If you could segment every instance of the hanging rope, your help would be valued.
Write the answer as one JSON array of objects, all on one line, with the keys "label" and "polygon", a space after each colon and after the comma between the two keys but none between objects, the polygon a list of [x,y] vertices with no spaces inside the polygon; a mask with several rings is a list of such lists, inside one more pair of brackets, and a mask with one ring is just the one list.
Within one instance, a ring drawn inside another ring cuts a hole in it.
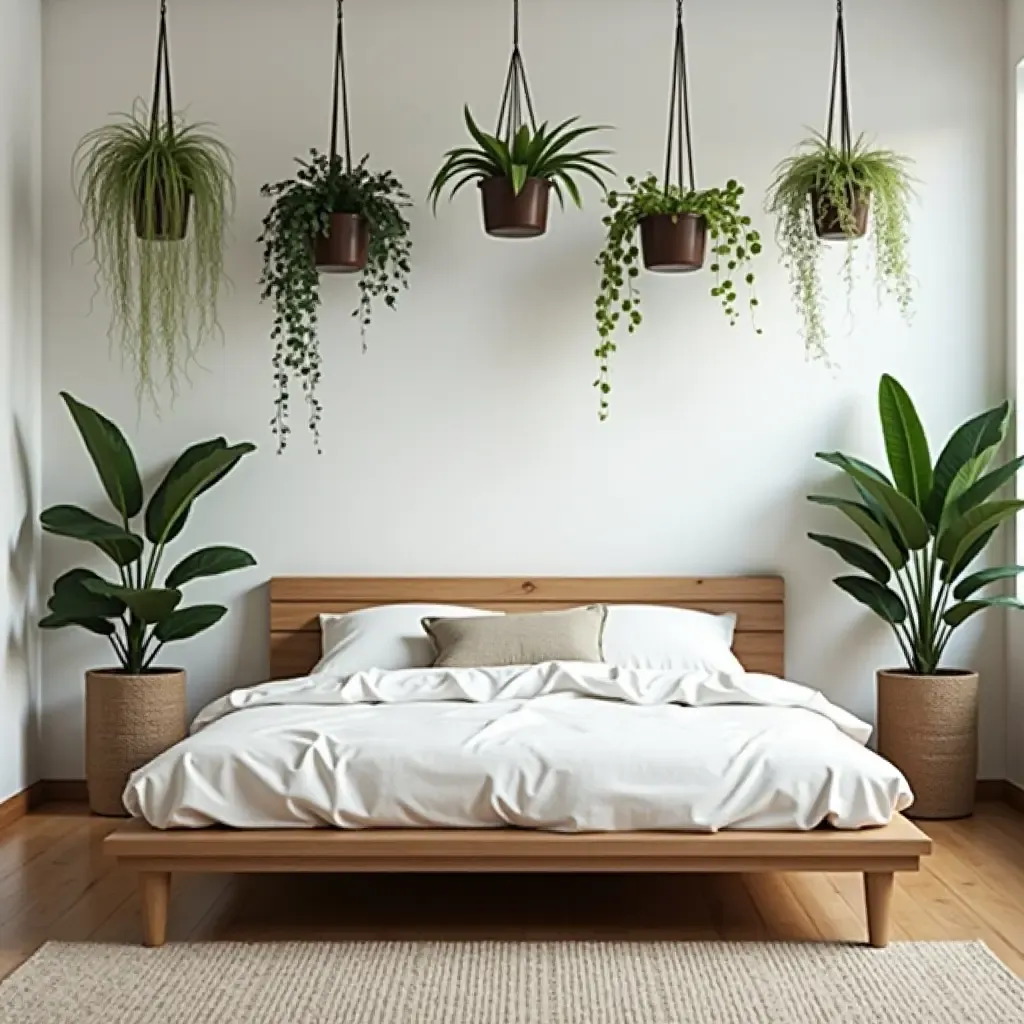
[{"label": "hanging rope", "polygon": [[[669,120],[666,153],[664,185],[666,192],[671,184],[673,156],[676,160],[677,170],[677,184],[680,189],[696,190],[690,107],[689,85],[683,10],[683,0],[676,0],[676,15],[675,48],[669,110]],[[684,183],[683,171],[685,161],[689,183]]]},{"label": "hanging rope", "polygon": [[853,145],[848,81],[847,50],[843,0],[837,0],[837,15],[831,91],[827,131],[827,143],[831,146],[833,142],[837,102],[840,109],[840,144],[843,155],[847,157],[851,154]]},{"label": "hanging rope", "polygon": [[352,170],[351,135],[345,55],[343,0],[337,0],[335,66],[334,72],[330,154],[330,162],[332,166],[338,158],[339,111],[343,120],[345,169],[348,173]]},{"label": "hanging rope", "polygon": [[519,0],[513,0],[513,48],[505,83],[495,134],[509,145],[524,123],[523,114],[524,104],[528,116],[531,129],[535,134],[537,125],[525,68],[520,51],[520,27]]},{"label": "hanging rope", "polygon": [[167,125],[168,138],[173,139],[174,123],[169,48],[167,24],[167,0],[161,0],[155,77],[151,115],[151,132],[155,135],[159,129],[161,100],[166,101]]}]

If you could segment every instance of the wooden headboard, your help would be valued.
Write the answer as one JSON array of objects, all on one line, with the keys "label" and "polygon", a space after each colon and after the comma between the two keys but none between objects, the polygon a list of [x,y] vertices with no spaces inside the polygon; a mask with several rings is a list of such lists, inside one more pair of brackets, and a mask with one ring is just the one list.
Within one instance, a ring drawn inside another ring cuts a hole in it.
[{"label": "wooden headboard", "polygon": [[781,577],[722,577],[520,578],[276,577],[270,581],[270,675],[273,680],[306,675],[320,657],[319,613],[341,613],[375,605],[414,602],[457,604],[509,612],[544,611],[594,603],[629,603],[658,604],[720,613],[732,611],[738,616],[734,650],[747,670],[784,676],[784,583]]}]

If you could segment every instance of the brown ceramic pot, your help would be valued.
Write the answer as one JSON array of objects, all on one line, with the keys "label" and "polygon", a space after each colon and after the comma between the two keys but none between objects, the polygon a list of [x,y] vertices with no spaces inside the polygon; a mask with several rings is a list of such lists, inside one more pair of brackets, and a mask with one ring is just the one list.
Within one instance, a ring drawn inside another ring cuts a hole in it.
[{"label": "brown ceramic pot", "polygon": [[705,219],[695,214],[668,215],[662,214],[644,217],[640,222],[641,243],[645,267],[650,271],[664,273],[685,273],[700,270],[704,265],[706,247],[707,227]]},{"label": "brown ceramic pot", "polygon": [[183,206],[176,217],[170,217],[166,207],[163,184],[158,181],[153,192],[152,221],[151,225],[142,188],[140,187],[136,197],[134,215],[136,236],[147,241],[182,241],[187,233],[192,196],[192,191],[185,191]]},{"label": "brown ceramic pot", "polygon": [[878,752],[903,772],[915,795],[915,802],[907,811],[908,816],[925,819],[949,819],[969,816],[974,809],[978,756],[979,677],[976,673],[951,671],[931,676],[913,675],[904,671],[879,671],[877,678],[877,736]]},{"label": "brown ceramic pot", "polygon": [[157,671],[138,676],[115,670],[97,670],[86,673],[86,773],[90,809],[97,814],[111,816],[126,816],[122,796],[130,774],[184,738],[186,734],[186,674],[184,670]]},{"label": "brown ceramic pot", "polygon": [[549,199],[551,185],[549,181],[541,178],[528,178],[517,196],[513,193],[511,181],[505,176],[480,180],[484,223],[487,234],[503,238],[522,238],[535,237],[545,233],[547,226]]},{"label": "brown ceramic pot", "polygon": [[816,233],[822,241],[847,241],[863,237],[867,232],[870,208],[871,194],[867,189],[853,189],[851,207],[855,227],[852,232],[845,230],[838,209],[830,198],[818,191],[813,192],[811,198],[813,208]]},{"label": "brown ceramic pot", "polygon": [[326,273],[354,273],[363,270],[366,266],[369,242],[369,227],[365,219],[355,214],[337,213],[331,215],[328,234],[318,236],[314,241],[315,262],[319,271]]}]

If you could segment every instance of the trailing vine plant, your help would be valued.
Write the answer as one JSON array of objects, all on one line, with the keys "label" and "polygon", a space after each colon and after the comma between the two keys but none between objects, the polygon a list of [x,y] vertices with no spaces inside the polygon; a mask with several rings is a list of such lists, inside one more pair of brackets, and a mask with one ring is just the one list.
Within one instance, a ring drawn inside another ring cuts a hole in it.
[{"label": "trailing vine plant", "polygon": [[264,186],[261,194],[275,201],[263,222],[264,268],[261,280],[263,300],[272,300],[275,311],[271,336],[276,345],[272,363],[276,390],[275,414],[271,424],[281,453],[289,438],[290,386],[293,377],[299,378],[307,407],[307,420],[317,451],[321,451],[319,431],[322,409],[317,390],[321,380],[321,357],[319,333],[320,282],[312,242],[330,231],[332,213],[356,214],[367,222],[369,233],[367,260],[359,279],[359,301],[352,315],[358,320],[364,348],[376,300],[394,309],[401,289],[407,287],[410,270],[410,226],[402,211],[412,204],[409,196],[393,172],[371,173],[365,157],[348,171],[340,158],[332,158],[313,150],[308,161],[300,161],[295,178]]},{"label": "trailing vine plant", "polygon": [[667,214],[675,219],[688,213],[704,219],[714,259],[709,268],[714,277],[710,292],[720,303],[731,326],[736,326],[741,292],[752,316],[759,303],[755,293],[755,276],[751,268],[752,259],[762,252],[762,239],[742,209],[743,186],[730,179],[723,188],[696,190],[663,183],[653,174],[639,180],[633,176],[626,178],[627,192],[610,191],[605,199],[609,212],[602,220],[607,232],[605,244],[597,260],[601,275],[595,314],[599,343],[594,353],[600,369],[594,384],[600,394],[599,419],[606,420],[609,412],[610,360],[618,346],[616,336],[623,319],[628,334],[636,333],[643,320],[637,283],[641,261],[637,234],[643,218]]},{"label": "trailing vine plant", "polygon": [[218,302],[222,285],[226,226],[235,201],[231,150],[203,123],[188,123],[173,107],[168,44],[167,7],[164,1],[160,8],[156,72],[151,105],[137,99],[131,111],[84,135],[73,155],[73,178],[82,213],[83,241],[91,247],[98,286],[107,292],[110,304],[109,336],[135,371],[138,402],[148,399],[159,408],[159,386],[166,382],[173,397],[202,343],[219,332]]},{"label": "trailing vine plant", "polygon": [[847,153],[829,143],[825,137],[817,133],[803,143],[799,152],[779,164],[768,192],[767,209],[776,219],[776,234],[802,323],[802,331],[808,356],[829,363],[828,334],[824,314],[824,287],[821,264],[825,244],[819,236],[818,209],[832,210],[842,231],[846,235],[843,274],[848,300],[852,300],[860,233],[855,208],[862,201],[871,203],[874,268],[879,295],[892,297],[903,317],[910,318],[914,292],[909,257],[909,209],[914,191],[907,158],[889,150],[870,148],[860,136]]}]

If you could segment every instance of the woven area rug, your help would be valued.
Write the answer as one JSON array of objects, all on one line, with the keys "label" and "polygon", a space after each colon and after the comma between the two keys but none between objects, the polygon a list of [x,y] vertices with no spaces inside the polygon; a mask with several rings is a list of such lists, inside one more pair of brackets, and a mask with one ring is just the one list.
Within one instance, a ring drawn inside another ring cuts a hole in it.
[{"label": "woven area rug", "polygon": [[1024,1021],[1024,986],[980,943],[906,943],[883,950],[835,944],[731,943],[291,942],[182,944],[151,951],[137,946],[49,943],[0,986],[1,1024],[685,1024],[1007,1024]]}]

